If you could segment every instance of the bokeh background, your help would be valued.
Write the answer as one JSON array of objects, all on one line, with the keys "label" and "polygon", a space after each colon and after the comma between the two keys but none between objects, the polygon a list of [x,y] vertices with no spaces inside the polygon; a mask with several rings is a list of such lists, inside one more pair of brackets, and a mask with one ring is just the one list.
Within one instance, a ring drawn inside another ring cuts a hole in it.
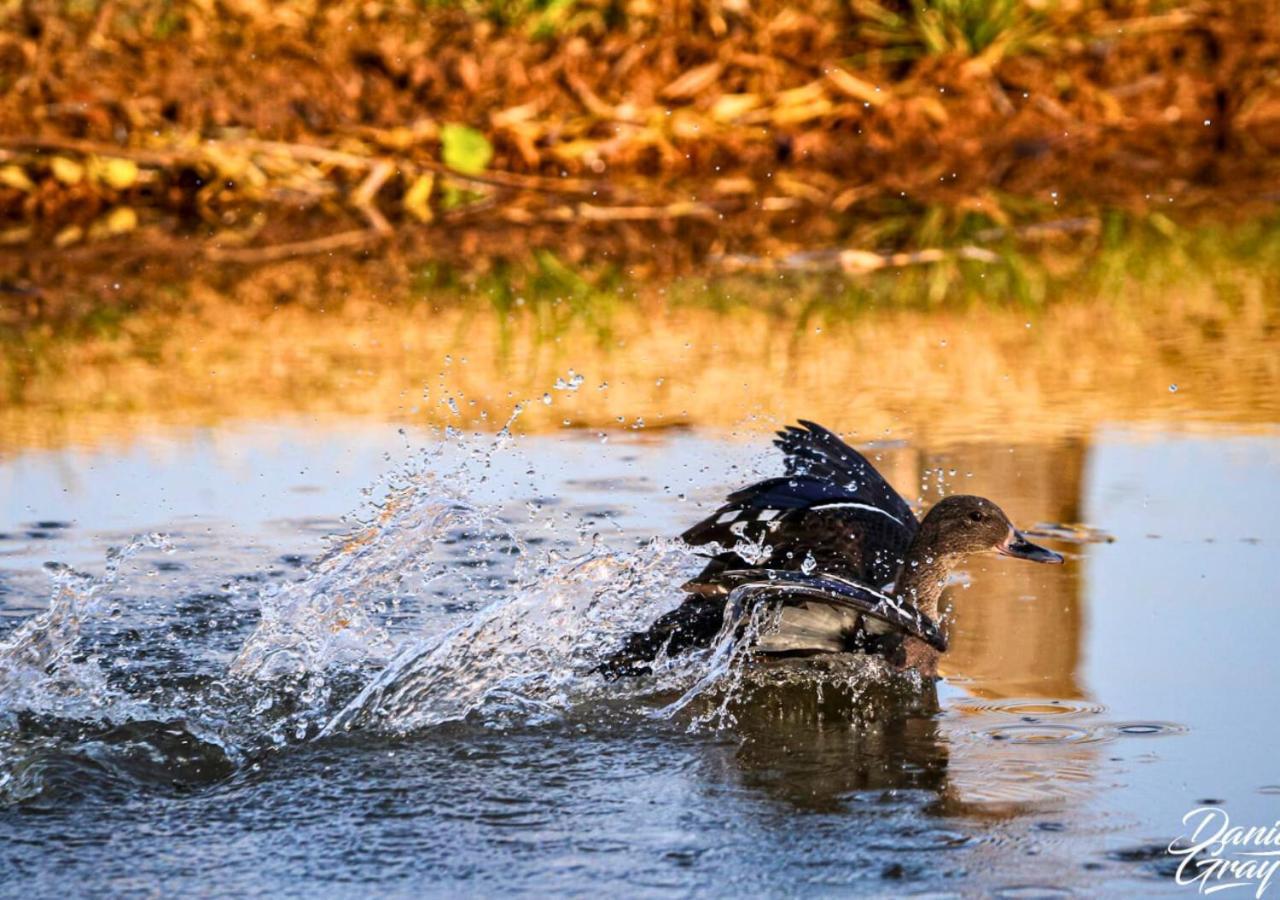
[{"label": "bokeh background", "polygon": [[497,427],[517,402],[538,399],[571,369],[610,385],[549,409],[533,403],[518,428],[734,424],[755,413],[785,418],[801,409],[846,430],[963,436],[999,425],[1026,437],[1080,434],[1102,420],[1275,422],[1277,413],[1276,289],[1280,250],[1280,20],[1274,3],[919,0],[820,2],[267,2],[244,0],[10,0],[0,17],[0,452],[127,433],[148,421],[210,422],[295,412]]}]

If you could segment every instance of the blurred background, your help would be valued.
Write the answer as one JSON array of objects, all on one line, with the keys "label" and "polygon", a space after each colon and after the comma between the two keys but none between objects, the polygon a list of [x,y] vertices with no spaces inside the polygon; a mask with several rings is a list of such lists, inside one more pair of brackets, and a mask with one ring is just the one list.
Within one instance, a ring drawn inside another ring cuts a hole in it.
[{"label": "blurred background", "polygon": [[[752,414],[806,414],[868,433],[969,435],[999,424],[1032,439],[1081,433],[1101,420],[1275,422],[1278,410],[1275,289],[1280,258],[1280,16],[1274,3],[945,0],[663,3],[580,0],[285,2],[233,0],[9,0],[0,4],[0,452],[127,433],[149,421],[203,423],[292,412],[477,425],[547,391],[572,368],[610,385],[552,409],[533,405],[518,427],[733,424]],[[1191,365],[1197,390],[1170,393]]]}]

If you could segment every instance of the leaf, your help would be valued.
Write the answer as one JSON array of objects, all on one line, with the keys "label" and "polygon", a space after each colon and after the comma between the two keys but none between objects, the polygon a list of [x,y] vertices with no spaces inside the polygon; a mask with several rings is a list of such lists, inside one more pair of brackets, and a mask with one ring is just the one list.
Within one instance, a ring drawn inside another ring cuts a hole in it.
[{"label": "leaf", "polygon": [[93,224],[90,229],[90,238],[95,240],[122,235],[131,232],[137,228],[138,222],[137,213],[129,206],[120,206],[112,209]]},{"label": "leaf", "polygon": [[91,173],[96,180],[115,190],[124,190],[134,185],[138,181],[139,170],[137,164],[131,160],[120,158],[109,157],[91,161]]},{"label": "leaf", "polygon": [[406,211],[420,222],[432,222],[433,216],[429,201],[433,190],[435,179],[434,175],[429,172],[418,177],[405,194],[403,200],[403,205]]},{"label": "leaf", "polygon": [[84,173],[84,167],[78,163],[65,157],[55,156],[50,160],[50,167],[55,179],[67,185],[76,185],[82,180]]},{"label": "leaf", "polygon": [[718,79],[723,69],[722,65],[718,62],[714,62],[688,70],[666,86],[661,93],[664,98],[672,100],[687,99],[697,95],[710,86]]},{"label": "leaf", "polygon": [[236,181],[242,177],[250,164],[247,155],[234,149],[228,149],[209,141],[202,149],[205,160],[215,171],[217,176],[222,179]]},{"label": "leaf", "polygon": [[828,80],[834,87],[850,98],[877,106],[884,104],[888,98],[887,94],[879,90],[876,86],[853,75],[840,67],[831,67],[825,73]]},{"label": "leaf", "polygon": [[72,225],[63,229],[56,234],[53,239],[55,247],[62,248],[69,246],[80,241],[84,235],[83,229],[77,225]]},{"label": "leaf", "polygon": [[562,30],[577,4],[577,0],[551,0],[545,6],[541,14],[535,17],[530,23],[527,30],[531,37],[538,40],[544,40],[554,37],[558,31]]},{"label": "leaf", "polygon": [[470,127],[455,123],[449,123],[442,126],[440,133],[443,161],[445,165],[463,174],[475,175],[483,172],[492,158],[493,150],[489,141],[482,133]]},{"label": "leaf", "polygon": [[25,170],[16,165],[0,166],[0,185],[25,192],[33,191],[35,186]]},{"label": "leaf", "polygon": [[724,123],[732,122],[761,105],[759,95],[752,93],[736,93],[734,94],[724,94],[717,98],[709,112],[710,117],[716,121]]}]

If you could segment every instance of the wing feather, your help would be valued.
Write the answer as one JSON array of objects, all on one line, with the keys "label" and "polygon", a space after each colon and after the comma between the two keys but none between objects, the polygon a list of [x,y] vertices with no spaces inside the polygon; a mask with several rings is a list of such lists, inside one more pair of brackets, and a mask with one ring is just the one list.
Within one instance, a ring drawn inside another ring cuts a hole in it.
[{"label": "wing feather", "polygon": [[815,477],[838,486],[847,498],[878,506],[910,525],[913,535],[918,523],[910,506],[863,455],[821,425],[801,418],[798,426],[789,426],[778,432],[774,443],[783,451],[787,474]]},{"label": "wing feather", "polygon": [[743,569],[720,572],[716,579],[729,590],[746,587],[777,595],[781,599],[806,598],[826,603],[834,607],[849,609],[888,625],[895,630],[915,637],[944,653],[947,648],[946,639],[935,622],[904,599],[826,574],[808,574],[787,570],[765,569]]}]

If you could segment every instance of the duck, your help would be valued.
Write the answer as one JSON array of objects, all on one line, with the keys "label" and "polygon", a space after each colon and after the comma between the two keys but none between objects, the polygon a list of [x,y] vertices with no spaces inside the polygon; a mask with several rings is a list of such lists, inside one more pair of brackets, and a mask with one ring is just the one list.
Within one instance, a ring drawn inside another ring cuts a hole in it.
[{"label": "duck", "polygon": [[710,515],[682,533],[683,541],[709,558],[701,573],[683,585],[684,601],[643,630],[628,635],[601,668],[610,677],[648,674],[659,656],[675,656],[711,646],[729,617],[729,607],[748,596],[751,602],[772,602],[781,607],[773,627],[755,638],[752,654],[772,658],[857,653],[881,656],[894,667],[936,680],[939,657],[949,646],[940,624],[939,605],[952,571],[972,554],[989,553],[1039,563],[1062,564],[1063,555],[1030,542],[993,500],[971,495],[951,495],[940,500],[919,520],[911,506],[863,455],[822,425],[803,419],[778,431],[774,443],[782,451],[785,474],[736,490]]}]

